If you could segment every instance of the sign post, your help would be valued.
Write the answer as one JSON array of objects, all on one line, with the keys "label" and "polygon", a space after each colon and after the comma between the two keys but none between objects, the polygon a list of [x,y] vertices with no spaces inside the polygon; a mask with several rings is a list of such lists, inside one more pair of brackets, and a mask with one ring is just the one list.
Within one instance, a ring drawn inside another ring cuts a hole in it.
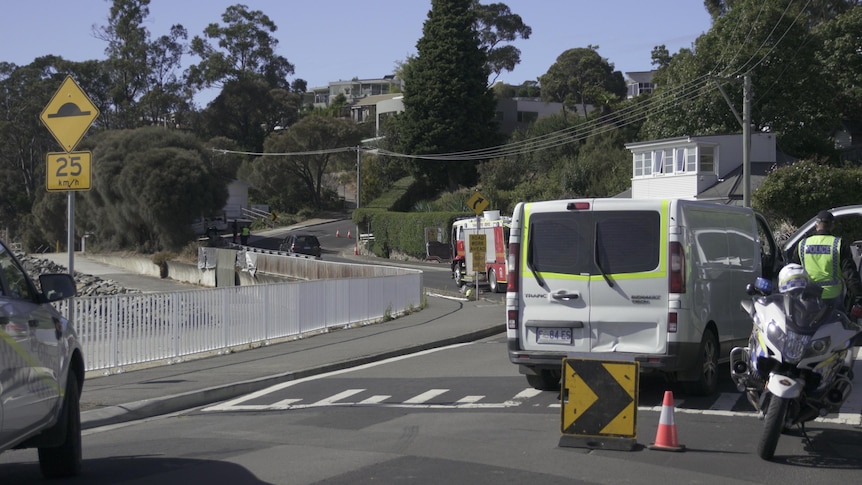
[{"label": "sign post", "polygon": [[[473,236],[470,237],[470,250],[472,254],[473,262],[474,279],[476,298],[477,302],[479,298],[479,281],[478,272],[485,272],[485,236],[481,235],[482,242],[480,250],[477,245],[474,249],[473,242]],[[479,192],[475,192],[468,201],[467,205],[473,210],[476,215],[476,238],[480,235],[480,230],[481,220],[480,216],[484,210],[489,204],[488,200]],[[479,254],[476,254],[481,250],[481,260],[478,258]]]},{"label": "sign post", "polygon": [[67,76],[40,115],[41,120],[64,150],[63,153],[47,153],[46,187],[47,191],[64,191],[68,193],[67,203],[68,207],[67,245],[69,253],[68,271],[74,276],[74,191],[91,189],[91,152],[75,152],[74,150],[92,124],[99,115],[99,111],[71,76]]}]

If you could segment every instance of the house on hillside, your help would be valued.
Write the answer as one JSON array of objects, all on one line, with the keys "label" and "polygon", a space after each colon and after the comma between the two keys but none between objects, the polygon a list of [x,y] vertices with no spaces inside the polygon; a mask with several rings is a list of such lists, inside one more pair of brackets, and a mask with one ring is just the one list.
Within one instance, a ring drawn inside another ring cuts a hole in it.
[{"label": "house on hillside", "polygon": [[[712,201],[727,204],[742,205],[744,192],[742,138],[741,134],[726,135],[690,136],[631,143],[625,145],[633,154],[631,189],[617,196],[636,198],[680,198]],[[751,166],[750,177],[750,187],[752,194],[773,167],[796,161],[777,152],[775,134],[758,133],[751,136],[750,157]]]},{"label": "house on hillside", "polygon": [[626,78],[625,78],[627,89],[626,98],[630,99],[642,94],[647,94],[652,93],[655,88],[655,85],[652,81],[655,71],[638,71],[634,72],[625,72]]},{"label": "house on hillside", "polygon": [[349,105],[354,104],[367,97],[403,92],[403,82],[394,75],[389,74],[377,79],[355,79],[348,81],[337,81],[331,82],[326,86],[312,88],[308,93],[308,99],[315,108],[324,108],[329,106],[332,100],[340,94],[344,96]]}]

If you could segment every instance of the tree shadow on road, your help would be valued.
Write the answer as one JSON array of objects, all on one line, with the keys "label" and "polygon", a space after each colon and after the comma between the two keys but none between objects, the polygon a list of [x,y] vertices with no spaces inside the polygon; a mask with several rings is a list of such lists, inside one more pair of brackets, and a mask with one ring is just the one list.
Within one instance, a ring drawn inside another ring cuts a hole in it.
[{"label": "tree shadow on road", "polygon": [[[62,484],[95,484],[154,483],[161,485],[183,485],[197,483],[224,483],[234,485],[270,485],[260,480],[246,468],[235,464],[220,461],[163,457],[148,455],[126,456],[84,460],[81,474],[77,477],[63,480]],[[25,463],[0,464],[0,482],[5,483],[49,483],[41,477],[38,464],[34,461]]]}]

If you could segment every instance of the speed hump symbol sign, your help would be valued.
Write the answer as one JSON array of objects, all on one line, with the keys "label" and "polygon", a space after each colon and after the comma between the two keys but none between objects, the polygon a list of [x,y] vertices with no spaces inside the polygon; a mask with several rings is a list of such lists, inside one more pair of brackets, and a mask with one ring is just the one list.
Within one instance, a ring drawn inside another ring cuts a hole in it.
[{"label": "speed hump symbol sign", "polygon": [[67,76],[57,91],[42,112],[39,118],[66,152],[72,152],[83,137],[91,125],[99,115],[99,111],[71,76]]}]

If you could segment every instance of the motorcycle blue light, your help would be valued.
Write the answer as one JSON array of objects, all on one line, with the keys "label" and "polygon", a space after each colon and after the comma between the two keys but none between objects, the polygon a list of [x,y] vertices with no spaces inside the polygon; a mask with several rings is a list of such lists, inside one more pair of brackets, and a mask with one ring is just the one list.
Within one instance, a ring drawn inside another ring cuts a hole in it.
[{"label": "motorcycle blue light", "polygon": [[755,283],[755,287],[759,290],[767,294],[772,292],[772,285],[771,281],[762,277],[757,277]]}]

